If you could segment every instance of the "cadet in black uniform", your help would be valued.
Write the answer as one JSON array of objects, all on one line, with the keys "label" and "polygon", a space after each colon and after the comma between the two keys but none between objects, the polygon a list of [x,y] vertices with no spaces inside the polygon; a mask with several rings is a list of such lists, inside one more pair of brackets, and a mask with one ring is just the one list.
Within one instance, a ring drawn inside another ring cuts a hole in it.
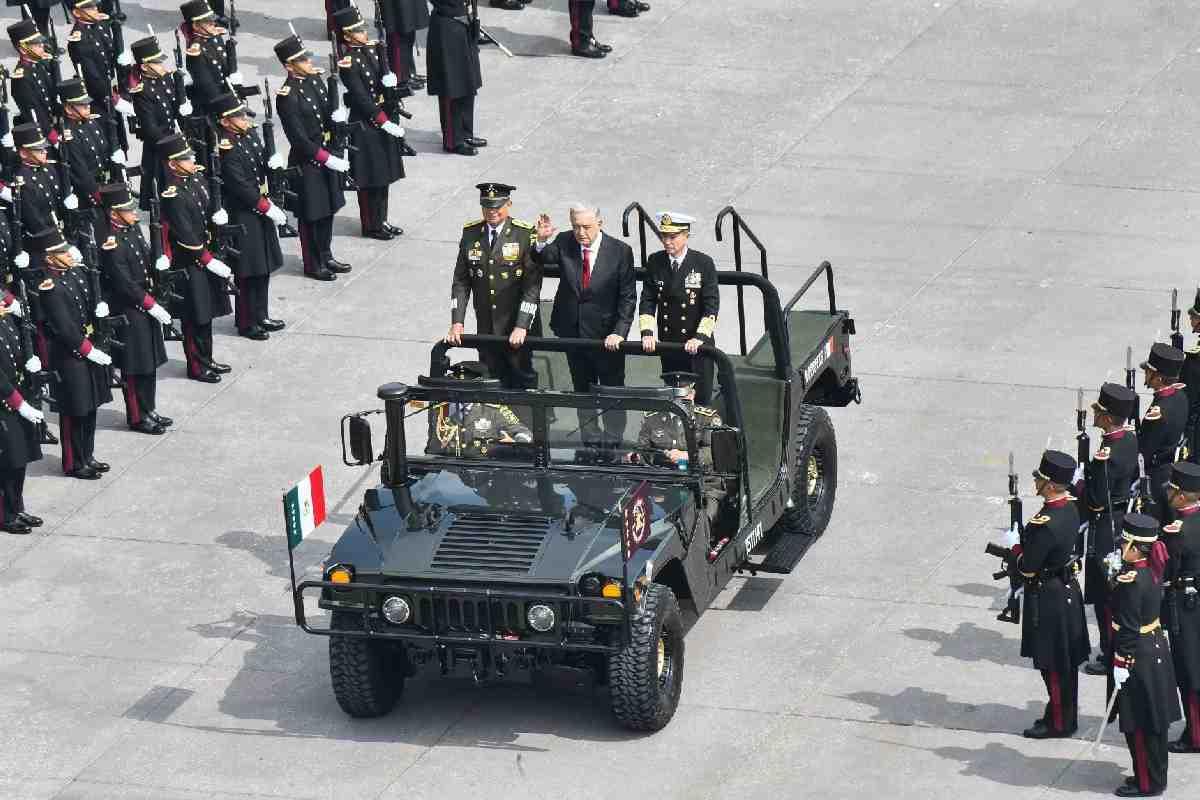
[{"label": "cadet in black uniform", "polygon": [[112,22],[108,15],[101,11],[96,0],[70,0],[75,23],[68,37],[68,50],[70,57],[85,85],[87,92],[100,111],[114,110],[123,115],[132,115],[134,111],[130,103],[113,90],[119,55],[115,49]]},{"label": "cadet in black uniform", "polygon": [[426,0],[380,0],[379,5],[382,15],[391,66],[398,76],[400,81],[408,86],[411,91],[421,88],[425,85],[425,77],[417,73],[414,52],[417,31],[428,28],[430,24],[429,6]]},{"label": "cadet in black uniform", "polygon": [[16,170],[14,180],[22,186],[21,214],[24,234],[30,237],[34,232],[53,227],[62,229],[66,213],[78,209],[79,204],[77,196],[65,192],[65,187],[58,162],[49,157],[49,144],[40,131],[32,122],[14,126],[12,133],[20,162]]},{"label": "cadet in black uniform", "polygon": [[522,347],[527,333],[536,318],[542,278],[541,267],[532,256],[537,237],[529,223],[510,217],[512,186],[500,183],[482,183],[478,185],[483,219],[470,221],[464,226],[453,275],[451,297],[451,325],[445,340],[453,345],[461,343],[468,301],[472,299],[477,322],[477,333],[508,336],[510,348],[505,351],[486,349],[480,351],[481,360],[506,388],[534,388],[537,382],[529,351]]},{"label": "cadet in black uniform", "polygon": [[595,38],[593,32],[593,24],[595,0],[568,0],[568,7],[570,22],[570,42],[572,54],[583,57],[600,59],[605,57],[611,50],[610,46],[600,44]]},{"label": "cadet in black uniform", "polygon": [[0,306],[0,419],[0,530],[12,534],[26,534],[43,523],[42,518],[26,513],[23,492],[27,465],[42,458],[39,429],[44,423],[43,413],[27,400],[20,391],[27,375],[41,370],[42,366],[37,356],[25,358],[23,353],[20,326],[26,324],[17,313],[12,313],[11,306]]},{"label": "cadet in black uniform", "polygon": [[162,192],[163,214],[167,227],[172,265],[186,275],[178,287],[183,298],[180,313],[188,377],[202,382],[215,383],[220,381],[220,375],[230,371],[230,366],[213,361],[212,319],[221,315],[216,298],[232,275],[232,270],[209,251],[209,192],[194,160],[194,154],[182,136],[176,134],[157,143],[157,150],[164,154],[172,183]]},{"label": "cadet in black uniform", "polygon": [[124,160],[118,144],[109,141],[107,121],[101,116],[91,112],[91,100],[81,80],[73,78],[60,83],[59,94],[62,104],[62,139],[59,145],[60,158],[70,173],[71,185],[80,205],[80,217],[91,222],[96,242],[102,242],[108,233],[106,215],[100,204],[98,190],[104,179],[117,180],[124,176],[119,170],[113,175],[112,165],[120,166]]},{"label": "cadet in black uniform", "polygon": [[1139,476],[1137,435],[1125,423],[1132,416],[1137,394],[1122,385],[1107,382],[1101,386],[1099,400],[1092,404],[1094,426],[1103,431],[1099,447],[1085,467],[1084,494],[1088,524],[1088,538],[1084,559],[1085,581],[1085,602],[1093,607],[1099,630],[1100,654],[1095,662],[1089,662],[1084,669],[1090,675],[1106,675],[1111,665],[1109,585],[1103,559],[1115,549],[1129,499],[1131,487]]},{"label": "cadet in black uniform", "polygon": [[1200,466],[1186,461],[1174,465],[1167,496],[1175,515],[1175,521],[1163,527],[1163,538],[1170,558],[1164,574],[1163,623],[1168,632],[1176,680],[1187,724],[1179,739],[1168,745],[1169,751],[1179,753],[1200,753]]},{"label": "cadet in black uniform", "polygon": [[1077,463],[1068,454],[1048,449],[1043,453],[1039,467],[1033,474],[1036,493],[1045,500],[1042,508],[1025,526],[1016,552],[1019,557],[1016,566],[1024,583],[1024,606],[1022,615],[1021,655],[1032,659],[1035,668],[1041,672],[1049,697],[1043,716],[1023,732],[1024,737],[1038,739],[1070,737],[1077,729],[1078,693],[1077,669],[1087,658],[1090,648],[1081,592],[1076,579],[1078,568],[1073,556],[1079,525],[1078,508],[1068,490]]},{"label": "cadet in black uniform", "polygon": [[242,84],[243,78],[228,61],[224,38],[227,31],[217,23],[214,12],[205,0],[190,0],[179,7],[185,23],[180,27],[187,37],[186,68],[192,79],[190,98],[195,108],[204,109],[219,95],[233,91]]},{"label": "cadet in black uniform", "polygon": [[128,323],[117,330],[116,335],[123,346],[115,352],[116,364],[120,368],[128,427],[137,432],[154,435],[162,435],[173,420],[156,412],[156,372],[167,360],[164,344],[162,326],[171,324],[171,316],[150,292],[151,275],[170,266],[165,254],[157,265],[153,263],[151,249],[138,226],[136,204],[124,182],[102,186],[98,191],[106,214],[109,233],[100,248],[101,266],[112,313],[123,316]]},{"label": "cadet in black uniform", "polygon": [[1184,385],[1177,382],[1185,357],[1182,351],[1163,343],[1155,343],[1152,347],[1148,359],[1140,365],[1145,372],[1144,385],[1154,391],[1154,399],[1146,411],[1139,429],[1139,447],[1150,482],[1152,505],[1142,511],[1166,523],[1170,518],[1170,510],[1167,505],[1166,486],[1183,440],[1189,413],[1189,405]]},{"label": "cadet in black uniform", "polygon": [[356,126],[350,138],[355,149],[350,155],[351,174],[357,187],[362,235],[369,238],[388,240],[404,232],[387,221],[389,186],[405,176],[401,145],[406,130],[388,117],[382,105],[385,87],[395,87],[398,78],[376,59],[374,43],[368,39],[364,22],[357,8],[351,6],[336,12],[334,20],[340,32],[342,58],[338,62],[339,77],[346,90],[344,95],[349,112],[349,122]]},{"label": "cadet in black uniform", "polygon": [[176,131],[180,119],[191,114],[193,109],[186,98],[176,96],[173,68],[167,65],[166,58],[155,37],[146,37],[133,42],[131,49],[135,65],[131,73],[129,91],[138,121],[138,135],[142,142],[140,204],[141,210],[149,210],[152,197],[151,185],[153,180],[160,194],[169,183],[164,157],[157,149],[157,142],[164,140]]},{"label": "cadet in black uniform", "polygon": [[235,303],[235,321],[239,335],[256,340],[268,340],[270,331],[282,330],[284,322],[269,317],[269,276],[283,264],[276,226],[287,221],[285,212],[273,204],[264,191],[267,181],[266,152],[245,113],[245,106],[235,94],[227,93],[218,97],[210,107],[222,130],[222,137],[219,142],[221,175],[224,187],[223,197],[232,224],[244,227],[239,242],[240,255],[233,266],[239,290]]},{"label": "cadet in black uniform", "polygon": [[350,271],[350,267],[334,258],[331,251],[333,217],[345,202],[339,173],[349,171],[349,162],[326,149],[332,138],[334,105],[326,87],[302,42],[296,36],[290,36],[274,45],[275,53],[288,72],[288,77],[277,93],[276,109],[290,147],[288,166],[300,168],[300,177],[292,185],[297,194],[296,213],[305,274],[314,279],[328,281],[336,279],[336,273]]},{"label": "cadet in black uniform", "polygon": [[[1179,380],[1185,385],[1189,403],[1189,412],[1185,438],[1188,449],[1188,460],[1194,463],[1200,463],[1200,341],[1195,346],[1185,349],[1185,360]],[[1200,333],[1200,289],[1198,289],[1192,305],[1187,311],[1192,333]]]},{"label": "cadet in black uniform", "polygon": [[1123,568],[1114,581],[1114,680],[1118,690],[1117,706],[1121,731],[1125,734],[1133,765],[1134,777],[1116,789],[1117,796],[1129,797],[1157,796],[1167,787],[1168,767],[1168,728],[1180,715],[1171,656],[1160,620],[1161,592],[1160,582],[1167,559],[1166,549],[1159,540],[1159,521],[1144,514],[1130,514],[1125,517],[1122,548]]},{"label": "cadet in black uniform", "polygon": [[[655,352],[657,341],[684,343],[687,354],[664,354],[660,356],[664,372],[687,371],[701,375],[696,397],[702,405],[712,401],[714,364],[710,359],[693,357],[702,344],[713,345],[720,298],[715,265],[711,257],[687,247],[693,218],[679,213],[663,212],[658,215],[658,228],[665,249],[652,254],[648,259],[639,308],[639,320],[644,352]],[[653,331],[657,321],[658,339]]]},{"label": "cadet in black uniform", "polygon": [[53,121],[56,104],[54,81],[51,66],[54,56],[47,51],[46,39],[31,20],[22,19],[7,28],[14,47],[18,54],[18,61],[10,76],[11,93],[19,111],[15,122],[35,124],[53,143],[57,143],[57,133],[53,129]]},{"label": "cadet in black uniform", "polygon": [[479,48],[468,14],[468,3],[464,0],[430,0],[433,9],[426,46],[428,94],[439,97],[440,118],[444,150],[466,156],[475,156],[478,148],[487,145],[487,140],[476,136],[474,132],[474,113],[475,97],[482,84]]},{"label": "cadet in black uniform", "polygon": [[101,316],[102,299],[94,295],[89,277],[73,256],[59,230],[51,228],[35,233],[33,249],[44,254],[47,277],[38,287],[42,305],[45,310],[50,349],[50,368],[58,374],[58,381],[53,387],[53,397],[59,412],[63,473],[71,477],[97,480],[110,466],[94,458],[94,446],[97,409],[112,400],[108,375],[112,357],[92,344],[92,318]]}]

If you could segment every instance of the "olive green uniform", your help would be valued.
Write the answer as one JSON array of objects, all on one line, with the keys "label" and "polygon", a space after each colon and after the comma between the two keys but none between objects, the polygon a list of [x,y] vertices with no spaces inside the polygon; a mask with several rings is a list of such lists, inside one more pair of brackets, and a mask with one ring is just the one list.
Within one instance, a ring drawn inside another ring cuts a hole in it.
[{"label": "olive green uniform", "polygon": [[442,403],[430,411],[430,433],[427,452],[434,454],[482,457],[487,455],[492,446],[501,441],[507,442],[526,443],[532,442],[532,432],[507,405],[480,403],[466,403],[460,404]]}]

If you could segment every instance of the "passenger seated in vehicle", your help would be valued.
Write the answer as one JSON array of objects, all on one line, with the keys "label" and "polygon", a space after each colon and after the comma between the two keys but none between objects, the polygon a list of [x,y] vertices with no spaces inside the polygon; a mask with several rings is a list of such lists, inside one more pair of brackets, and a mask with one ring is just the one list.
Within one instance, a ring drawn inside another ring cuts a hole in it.
[{"label": "passenger seated in vehicle", "polygon": [[[684,420],[676,414],[664,411],[647,414],[639,431],[637,449],[627,456],[626,460],[634,463],[643,462],[664,465],[668,463],[677,464],[688,459],[687,443]],[[667,386],[684,389],[686,393],[682,399],[685,405],[691,408],[695,422],[702,463],[706,466],[712,466],[709,430],[724,425],[716,409],[695,404],[696,386],[699,375],[689,372],[667,372],[661,376]]]},{"label": "passenger seated in vehicle", "polygon": [[[426,452],[435,455],[453,455],[471,457],[486,457],[497,443],[532,443],[532,432],[507,405],[475,402],[446,402],[437,404],[430,409],[430,433]],[[481,380],[489,378],[488,368],[480,362],[468,361],[457,364],[450,368],[446,376],[464,380]]]}]

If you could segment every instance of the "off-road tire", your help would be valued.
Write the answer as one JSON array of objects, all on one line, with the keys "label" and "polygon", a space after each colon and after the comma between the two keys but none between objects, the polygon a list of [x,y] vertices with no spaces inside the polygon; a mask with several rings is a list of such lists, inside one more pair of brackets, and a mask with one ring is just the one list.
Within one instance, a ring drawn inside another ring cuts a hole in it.
[{"label": "off-road tire", "polygon": [[[656,731],[666,726],[676,711],[681,693],[684,662],[684,629],[677,600],[672,590],[664,585],[655,583],[650,585],[631,622],[632,638],[627,646],[608,660],[608,675],[612,709],[619,722],[627,728],[642,731]],[[659,666],[659,641],[664,647],[663,668]]]},{"label": "off-road tire", "polygon": [[[833,424],[824,408],[801,404],[797,417],[794,435],[796,456],[793,466],[792,506],[785,510],[776,527],[781,533],[806,535],[817,538],[824,532],[832,516],[837,486],[837,445]],[[810,484],[810,463],[815,457],[820,473],[814,497]]]},{"label": "off-road tire", "polygon": [[[329,639],[329,665],[333,693],[339,705],[348,715],[358,718],[371,718],[385,715],[393,709],[403,690],[405,675],[403,652],[398,644],[382,640],[332,635]],[[362,630],[362,615],[355,612],[333,611],[331,626],[334,630]]]}]

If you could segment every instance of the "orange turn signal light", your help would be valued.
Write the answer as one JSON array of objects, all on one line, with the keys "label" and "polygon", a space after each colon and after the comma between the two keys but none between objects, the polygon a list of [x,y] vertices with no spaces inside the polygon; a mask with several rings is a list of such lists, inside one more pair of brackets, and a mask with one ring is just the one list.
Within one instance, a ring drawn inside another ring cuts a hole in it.
[{"label": "orange turn signal light", "polygon": [[329,574],[329,581],[336,584],[346,584],[350,583],[352,579],[352,575],[350,570],[344,567],[336,567]]},{"label": "orange turn signal light", "polygon": [[620,585],[614,582],[608,582],[603,587],[601,593],[604,598],[618,599],[621,595],[621,589]]}]

